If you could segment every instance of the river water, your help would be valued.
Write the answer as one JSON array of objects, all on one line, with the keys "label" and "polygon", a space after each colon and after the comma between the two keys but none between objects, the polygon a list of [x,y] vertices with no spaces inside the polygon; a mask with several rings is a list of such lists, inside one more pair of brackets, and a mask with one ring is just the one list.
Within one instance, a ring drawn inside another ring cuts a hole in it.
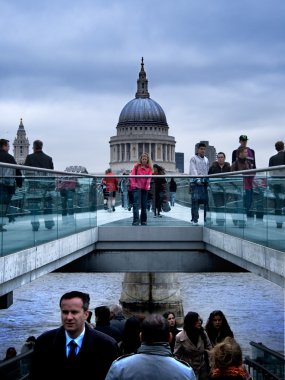
[{"label": "river water", "polygon": [[[219,308],[224,312],[237,340],[241,345],[244,355],[251,355],[250,341],[261,342],[270,348],[284,353],[284,292],[282,288],[251,273],[179,273],[184,312],[195,311],[201,315],[205,323],[211,311]],[[28,336],[33,335],[37,336],[48,329],[54,328],[60,325],[60,313],[58,304],[60,296],[67,291],[80,290],[89,293],[91,298],[90,310],[99,305],[110,305],[119,301],[123,277],[123,273],[50,273],[14,291],[14,304],[8,309],[0,311],[0,359],[4,358],[6,350],[9,346],[15,346],[19,354],[22,345]]]}]

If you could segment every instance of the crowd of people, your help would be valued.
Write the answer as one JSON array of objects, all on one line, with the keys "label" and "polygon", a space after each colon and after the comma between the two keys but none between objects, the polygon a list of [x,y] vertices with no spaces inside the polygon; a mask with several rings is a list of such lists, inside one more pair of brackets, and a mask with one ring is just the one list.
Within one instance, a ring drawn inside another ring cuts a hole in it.
[{"label": "crowd of people", "polygon": [[[125,317],[121,305],[117,304],[109,306],[103,305],[95,308],[95,321],[92,321],[92,313],[89,308],[90,300],[89,294],[78,291],[72,291],[62,295],[59,302],[61,315],[61,327],[44,332],[37,339],[33,336],[29,337],[22,348],[21,353],[33,349],[30,373],[30,379],[76,379],[91,375],[100,380],[139,380],[147,378],[155,379],[175,379],[204,380],[217,379],[248,380],[250,376],[243,363],[241,348],[236,340],[224,313],[220,310],[211,311],[205,326],[199,313],[190,310],[185,316],[182,327],[178,328],[174,311],[167,311],[162,314],[150,314],[143,317],[134,316]],[[11,346],[7,351],[6,360],[16,356],[16,350]]]},{"label": "crowd of people", "polygon": [[[104,208],[109,212],[114,212],[116,204],[116,194],[120,191],[123,208],[129,211],[133,210],[133,220],[132,225],[147,225],[147,211],[152,209],[154,217],[162,217],[161,211],[167,212],[175,205],[177,185],[173,177],[168,184],[166,177],[158,177],[166,174],[165,169],[157,163],[153,164],[151,158],[148,153],[143,153],[130,172],[124,171],[125,177],[119,182],[110,168],[107,169],[101,183],[103,195]],[[248,139],[247,135],[240,135],[239,140],[239,147],[232,152],[232,163],[226,162],[225,152],[218,152],[217,159],[210,167],[206,152],[206,144],[202,142],[198,144],[197,152],[191,157],[189,175],[198,177],[192,179],[190,183],[191,201],[191,221],[192,225],[198,225],[199,213],[199,206],[203,205],[205,222],[209,204],[208,199],[208,193],[209,179],[205,176],[212,174],[256,169],[255,151],[247,145]],[[30,196],[26,197],[31,214],[31,223],[33,231],[38,231],[40,226],[38,201],[43,201],[43,208],[45,228],[50,229],[55,225],[52,215],[52,199],[50,191],[55,189],[60,193],[61,201],[63,222],[68,222],[68,217],[73,218],[75,193],[78,183],[75,177],[58,178],[56,182],[50,179],[47,173],[43,172],[44,180],[29,179],[28,183]],[[257,219],[263,221],[263,197],[267,184],[266,179],[259,179],[253,174],[243,176],[243,210],[248,218],[254,217],[254,211]],[[1,197],[0,208],[0,231],[5,232],[5,226],[8,222],[8,211],[11,200],[17,187],[22,187],[23,181],[21,170],[9,168],[2,168],[2,176],[0,180],[0,193]],[[43,152],[43,142],[36,139],[33,143],[33,153],[28,155],[24,164],[35,168],[54,169],[53,159]],[[284,206],[283,196],[285,189],[285,185],[278,179],[284,174],[274,171],[271,176],[276,180],[272,186],[274,195],[276,222],[277,228],[282,228],[282,214]],[[269,158],[269,167],[285,164],[284,141],[277,141],[275,147],[277,154]],[[0,162],[16,164],[14,157],[8,153],[10,146],[8,140],[0,139]],[[217,193],[213,192],[213,202],[218,214],[226,200],[225,195],[221,190]],[[217,223],[222,222],[217,214]],[[96,187],[91,186],[93,190],[97,191]],[[253,202],[257,203],[253,209]],[[87,173],[86,169],[81,173]],[[65,170],[69,171],[70,167]]]},{"label": "crowd of people", "polygon": [[[217,153],[217,160],[210,167],[209,161],[205,154],[206,152],[206,144],[202,142],[198,144],[197,152],[190,160],[190,165],[189,174],[198,177],[193,179],[190,184],[190,188],[192,204],[191,209],[191,223],[198,226],[199,212],[199,205],[203,203],[204,213],[204,222],[206,219],[206,214],[209,206],[208,193],[209,179],[201,177],[210,174],[215,174],[256,169],[255,151],[251,148],[247,146],[248,138],[245,134],[239,137],[239,147],[232,152],[232,163],[226,162],[226,156],[224,152]],[[242,206],[239,206],[241,212],[244,212],[247,218],[253,218],[255,213],[256,221],[262,221],[264,216],[263,203],[264,191],[267,186],[267,182],[265,178],[257,178],[253,172],[252,175],[243,175],[243,189]],[[285,190],[285,185],[281,180],[285,173],[281,171],[275,171],[270,175],[277,180],[272,186],[274,194],[275,210],[275,215],[282,215],[282,209],[285,205],[283,198]],[[284,141],[276,141],[275,148],[278,153],[269,158],[269,167],[281,165],[285,165]],[[218,213],[225,204],[226,198],[224,191],[213,192],[213,200],[215,208],[217,212],[217,224],[223,223],[220,217]],[[276,222],[277,228],[282,228],[282,222],[277,217]],[[217,182],[214,186],[222,188]],[[255,208],[252,207],[255,199]]]}]

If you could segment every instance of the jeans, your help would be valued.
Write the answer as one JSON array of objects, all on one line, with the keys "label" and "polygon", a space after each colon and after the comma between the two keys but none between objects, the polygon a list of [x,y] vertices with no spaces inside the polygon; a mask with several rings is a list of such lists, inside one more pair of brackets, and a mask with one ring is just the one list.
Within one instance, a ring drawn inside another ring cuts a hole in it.
[{"label": "jeans", "polygon": [[[139,223],[139,220],[142,224],[147,222],[147,205],[148,191],[143,189],[136,189],[134,190],[133,191],[133,223]],[[141,213],[139,217],[139,209],[141,209]]]},{"label": "jeans", "polygon": [[253,211],[251,209],[253,201],[253,189],[246,189],[244,195],[244,208],[245,206],[246,213],[248,217],[253,217],[254,215]]},{"label": "jeans", "polygon": [[171,206],[174,206],[176,198],[176,192],[170,192],[170,202]]},{"label": "jeans", "polygon": [[72,215],[74,214],[74,200],[75,192],[74,190],[64,189],[60,191],[62,208],[62,216],[66,216],[67,214]]}]

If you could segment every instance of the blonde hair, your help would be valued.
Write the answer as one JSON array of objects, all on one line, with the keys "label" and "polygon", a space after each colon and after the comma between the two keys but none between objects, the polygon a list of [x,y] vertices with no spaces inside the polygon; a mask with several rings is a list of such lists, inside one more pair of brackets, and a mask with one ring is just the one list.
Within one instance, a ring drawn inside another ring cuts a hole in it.
[{"label": "blonde hair", "polygon": [[151,158],[149,154],[144,152],[145,153],[142,153],[139,159],[139,163],[142,164],[142,157],[145,156],[147,157],[147,164],[153,171],[153,166]]},{"label": "blonde hair", "polygon": [[230,337],[226,337],[223,342],[216,345],[210,352],[210,357],[212,368],[215,369],[215,368],[224,369],[230,367],[239,367],[242,363],[242,351],[240,346],[235,339]]}]

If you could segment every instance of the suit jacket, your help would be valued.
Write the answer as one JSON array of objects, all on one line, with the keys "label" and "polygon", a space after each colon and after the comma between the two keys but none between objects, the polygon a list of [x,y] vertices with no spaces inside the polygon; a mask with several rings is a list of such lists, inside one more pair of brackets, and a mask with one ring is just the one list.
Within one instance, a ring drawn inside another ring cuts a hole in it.
[{"label": "suit jacket", "polygon": [[26,157],[25,164],[23,165],[34,167],[49,169],[54,169],[52,158],[41,151],[37,151],[34,153],[30,154]]},{"label": "suit jacket", "polygon": [[63,327],[53,330],[48,331],[39,336],[36,342],[32,360],[30,380],[77,380],[91,378],[95,380],[104,380],[111,364],[118,356],[118,347],[115,340],[103,333],[96,331],[85,323],[85,332],[81,348],[74,362],[70,364],[66,356],[66,344],[65,331]]}]

